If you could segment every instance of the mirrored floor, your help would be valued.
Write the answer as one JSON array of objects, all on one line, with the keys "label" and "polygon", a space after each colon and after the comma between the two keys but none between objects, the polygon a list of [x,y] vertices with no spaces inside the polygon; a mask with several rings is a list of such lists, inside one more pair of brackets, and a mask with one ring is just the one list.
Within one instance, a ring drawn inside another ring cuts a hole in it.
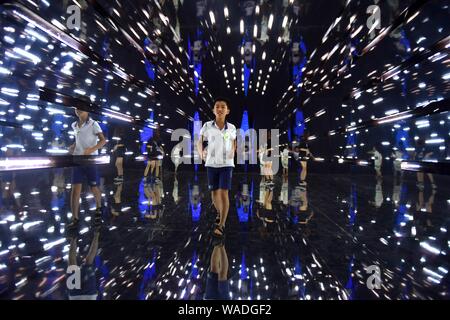
[{"label": "mirrored floor", "polygon": [[330,175],[310,174],[307,187],[299,187],[296,174],[275,177],[273,184],[265,183],[258,174],[235,173],[233,177],[233,189],[230,195],[230,208],[224,241],[218,241],[211,235],[215,216],[207,186],[205,173],[182,172],[177,175],[166,171],[161,181],[144,181],[141,170],[128,172],[123,183],[116,185],[105,171],[101,183],[104,207],[101,225],[94,223],[95,202],[92,194],[83,186],[81,205],[81,225],[78,232],[67,232],[65,227],[70,220],[70,168],[0,174],[2,195],[0,208],[0,298],[5,299],[69,299],[70,292],[68,264],[80,266],[83,286],[88,288],[84,294],[96,299],[189,299],[217,298],[208,293],[208,272],[217,269],[220,276],[226,280],[225,290],[231,299],[255,300],[262,299],[449,299],[449,260],[447,256],[450,243],[448,234],[450,199],[449,177],[436,176],[437,190],[426,184],[423,190],[417,187],[414,173],[407,173],[401,178],[386,176],[380,181],[369,175]]}]

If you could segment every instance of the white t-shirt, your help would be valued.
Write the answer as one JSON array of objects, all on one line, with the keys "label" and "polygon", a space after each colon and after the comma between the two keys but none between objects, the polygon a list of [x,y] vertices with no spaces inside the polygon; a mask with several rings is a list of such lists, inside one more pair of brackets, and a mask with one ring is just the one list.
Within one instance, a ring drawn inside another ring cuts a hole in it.
[{"label": "white t-shirt", "polygon": [[394,162],[394,169],[398,171],[402,170],[401,169],[402,157],[403,156],[402,152],[401,152],[397,150],[394,154],[395,157]]},{"label": "white t-shirt", "polygon": [[233,124],[226,122],[224,128],[221,130],[216,126],[215,121],[206,122],[200,131],[200,136],[202,136],[204,141],[208,141],[206,160],[206,167],[220,168],[223,167],[234,167],[234,156],[230,157],[234,147],[234,141],[236,140],[237,132],[236,128]]},{"label": "white t-shirt", "polygon": [[382,156],[380,152],[379,151],[375,151],[374,154],[374,161],[375,167],[381,167],[382,163]]},{"label": "white t-shirt", "polygon": [[[75,133],[75,143],[76,143],[73,155],[84,155],[84,151],[88,148],[93,147],[98,143],[98,139],[97,134],[102,132],[101,128],[97,122],[90,118],[82,126],[80,129],[77,122],[72,123],[72,128]],[[98,150],[97,150],[91,155],[98,155]]]}]

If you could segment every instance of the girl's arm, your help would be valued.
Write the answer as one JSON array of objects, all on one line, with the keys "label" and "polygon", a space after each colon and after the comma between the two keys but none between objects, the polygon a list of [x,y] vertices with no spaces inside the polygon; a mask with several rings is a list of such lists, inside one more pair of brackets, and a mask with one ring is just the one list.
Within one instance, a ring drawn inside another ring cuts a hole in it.
[{"label": "girl's arm", "polygon": [[106,144],[106,140],[102,132],[101,132],[97,134],[98,139],[99,137],[99,142],[94,146],[90,148],[85,149],[84,155],[89,155],[96,151],[100,149]]}]

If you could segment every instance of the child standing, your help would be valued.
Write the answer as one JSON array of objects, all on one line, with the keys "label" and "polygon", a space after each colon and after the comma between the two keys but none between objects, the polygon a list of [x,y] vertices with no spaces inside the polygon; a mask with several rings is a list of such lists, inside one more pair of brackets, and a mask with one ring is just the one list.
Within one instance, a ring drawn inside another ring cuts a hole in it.
[{"label": "child standing", "polygon": [[[234,166],[234,154],[236,150],[236,139],[237,133],[234,125],[225,120],[230,111],[228,100],[218,97],[215,101],[213,110],[216,120],[205,123],[200,132],[200,137],[197,143],[197,150],[199,154],[205,162],[208,176],[208,185],[211,192],[213,203],[220,217],[219,221],[214,228],[213,235],[219,238],[223,238],[225,230],[225,224],[227,219],[229,208],[229,190],[231,189],[232,173]],[[208,141],[208,146],[205,160],[203,147],[203,141]]]},{"label": "child standing", "polygon": [[[106,141],[99,124],[90,117],[88,112],[77,109],[74,111],[79,120],[71,124],[75,134],[75,143],[70,146],[69,151],[74,157],[92,155],[98,155],[98,150],[102,148],[106,143]],[[98,189],[99,179],[98,168],[94,165],[90,165],[86,166],[77,166],[73,168],[72,175],[71,207],[72,215],[72,221],[67,227],[67,229],[74,229],[78,228],[79,222],[79,206],[82,184],[86,179],[90,186],[96,202],[96,217],[101,215],[101,193],[99,187]]]}]

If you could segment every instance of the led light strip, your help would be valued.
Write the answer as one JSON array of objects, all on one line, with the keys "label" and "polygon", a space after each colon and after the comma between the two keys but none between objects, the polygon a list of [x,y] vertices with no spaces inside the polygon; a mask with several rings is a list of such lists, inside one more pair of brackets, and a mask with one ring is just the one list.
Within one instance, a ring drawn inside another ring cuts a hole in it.
[{"label": "led light strip", "polygon": [[101,156],[60,156],[38,157],[22,157],[0,158],[0,172],[11,171],[27,170],[51,168],[68,167],[91,165],[101,165],[110,163],[110,155],[103,155]]}]

